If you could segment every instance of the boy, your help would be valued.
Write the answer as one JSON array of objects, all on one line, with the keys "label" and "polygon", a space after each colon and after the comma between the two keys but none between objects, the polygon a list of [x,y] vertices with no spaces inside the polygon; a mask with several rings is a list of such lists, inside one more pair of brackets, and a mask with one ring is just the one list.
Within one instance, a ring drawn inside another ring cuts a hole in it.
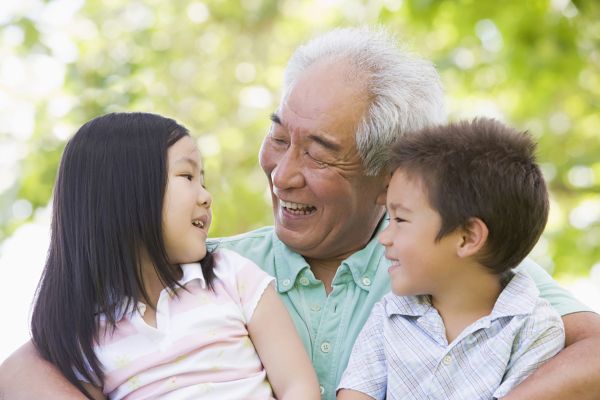
[{"label": "boy", "polygon": [[339,386],[338,399],[486,399],[502,397],[538,367],[561,350],[564,344],[564,333],[561,318],[545,300],[540,299],[533,281],[524,273],[511,271],[531,250],[542,233],[547,220],[549,204],[546,186],[534,156],[535,145],[527,134],[518,132],[490,119],[477,120],[428,128],[400,139],[391,149],[390,160],[392,175],[387,194],[387,206],[390,222],[379,238],[391,263],[389,269],[392,291],[376,304],[356,342],[347,368]]}]

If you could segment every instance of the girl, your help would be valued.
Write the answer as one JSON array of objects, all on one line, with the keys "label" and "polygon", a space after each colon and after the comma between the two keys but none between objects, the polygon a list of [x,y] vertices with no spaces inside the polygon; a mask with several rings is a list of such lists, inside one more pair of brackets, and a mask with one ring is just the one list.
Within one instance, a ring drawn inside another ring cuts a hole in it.
[{"label": "girl", "polygon": [[83,125],[66,146],[59,169],[54,194],[50,249],[31,318],[33,342],[43,357],[55,364],[68,379],[90,399],[136,399],[154,398],[173,399],[259,399],[276,398],[303,399],[320,398],[316,376],[285,308],[270,283],[273,279],[248,260],[228,250],[208,251],[206,247],[207,232],[211,221],[211,196],[204,186],[204,175],[197,147],[186,129],[170,119],[148,113],[118,113],[99,117]]}]

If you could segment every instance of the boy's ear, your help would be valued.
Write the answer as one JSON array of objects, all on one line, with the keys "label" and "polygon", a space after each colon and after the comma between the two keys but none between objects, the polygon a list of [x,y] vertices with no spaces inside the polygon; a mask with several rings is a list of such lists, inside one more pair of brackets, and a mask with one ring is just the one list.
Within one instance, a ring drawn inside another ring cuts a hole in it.
[{"label": "boy's ear", "polygon": [[391,174],[386,174],[382,176],[382,178],[381,189],[376,198],[376,204],[378,205],[385,206],[386,204],[387,190],[389,186],[389,183],[391,179]]},{"label": "boy's ear", "polygon": [[479,218],[471,218],[461,230],[461,238],[457,246],[457,255],[462,258],[473,256],[483,248],[487,240],[489,233],[487,225]]}]

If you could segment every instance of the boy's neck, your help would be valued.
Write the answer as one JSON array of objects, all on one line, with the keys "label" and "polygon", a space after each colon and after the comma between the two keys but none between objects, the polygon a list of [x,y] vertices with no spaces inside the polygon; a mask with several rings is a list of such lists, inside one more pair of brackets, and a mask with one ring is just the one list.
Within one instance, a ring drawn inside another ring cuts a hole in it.
[{"label": "boy's neck", "polygon": [[436,308],[444,323],[448,343],[452,342],[467,327],[479,319],[490,314],[503,288],[502,288],[500,276],[490,273],[482,266],[481,268],[465,269],[467,273],[457,276],[434,294],[431,294],[432,305]]}]

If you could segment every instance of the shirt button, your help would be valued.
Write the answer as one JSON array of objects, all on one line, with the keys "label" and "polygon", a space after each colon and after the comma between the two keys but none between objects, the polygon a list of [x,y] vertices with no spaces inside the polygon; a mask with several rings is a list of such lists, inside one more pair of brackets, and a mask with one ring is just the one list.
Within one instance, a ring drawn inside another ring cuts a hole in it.
[{"label": "shirt button", "polygon": [[323,342],[320,347],[321,351],[324,353],[329,353],[331,349],[331,346],[329,342]]},{"label": "shirt button", "polygon": [[290,286],[291,282],[291,280],[289,279],[284,279],[282,282],[283,286],[287,287]]},{"label": "shirt button", "polygon": [[299,280],[299,282],[302,284],[300,285],[307,286],[309,283],[309,279],[305,277],[301,277]]},{"label": "shirt button", "polygon": [[312,311],[317,312],[321,310],[321,306],[318,304],[313,304],[310,308]]},{"label": "shirt button", "polygon": [[323,395],[325,390],[323,386],[321,384],[320,386],[320,394]]},{"label": "shirt button", "polygon": [[368,286],[372,285],[371,284],[371,282],[370,278],[365,276],[365,277],[362,278],[362,281],[363,285]]},{"label": "shirt button", "polygon": [[442,363],[445,365],[449,365],[452,361],[452,359],[450,355],[446,355],[442,360]]}]

